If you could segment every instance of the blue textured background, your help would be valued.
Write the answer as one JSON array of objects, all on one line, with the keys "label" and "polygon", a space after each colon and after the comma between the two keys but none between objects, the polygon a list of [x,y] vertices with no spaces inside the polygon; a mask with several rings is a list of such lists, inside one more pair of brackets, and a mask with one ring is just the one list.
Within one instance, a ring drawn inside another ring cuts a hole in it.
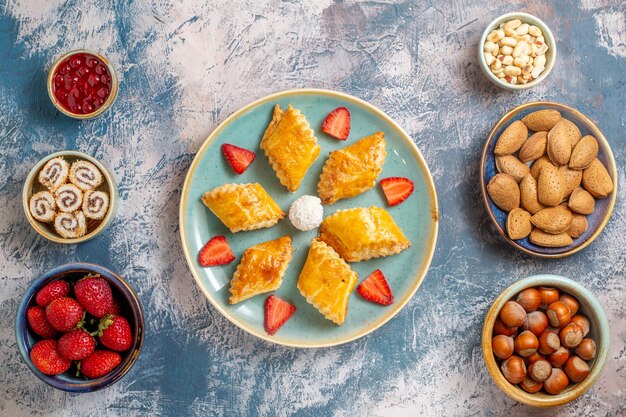
[{"label": "blue textured background", "polygon": [[[519,2],[465,0],[450,2],[375,2],[202,0],[113,2],[46,0],[0,0],[0,387],[0,416],[262,415],[374,415],[495,416],[499,415],[626,416],[626,312],[624,192],[620,192],[613,217],[597,241],[579,254],[557,261],[533,259],[513,250],[494,231],[481,203],[478,180],[479,156],[486,135],[501,114],[515,105],[542,98],[572,105],[596,121],[613,147],[622,186],[625,179],[626,38],[625,5],[618,0]],[[177,220],[180,187],[194,153],[215,125],[248,102],[272,92],[299,87],[317,87],[341,90],[371,102],[394,118],[416,140],[434,175],[441,206],[440,238],[432,266],[419,292],[399,315],[374,334],[344,346],[313,351],[271,346],[235,328],[210,307],[194,284],[180,250]],[[555,410],[534,410],[513,402],[495,387],[484,368],[480,347],[480,331],[484,315],[497,294],[516,279],[541,271],[576,278],[599,297],[611,322],[612,344],[609,361],[599,382],[583,398]],[[13,332],[14,312],[28,284],[46,269],[74,260],[99,263],[125,276],[139,292],[147,317],[147,338],[138,363],[120,383],[100,392],[76,396],[57,391],[37,380],[19,359]],[[22,214],[20,192],[28,171],[39,158],[60,149],[77,149],[94,155],[113,170],[118,181],[121,200],[117,218],[104,235],[88,243],[70,247],[51,244],[31,230]],[[536,88],[520,93],[502,91],[491,85],[481,73],[474,53],[483,28],[494,16],[519,9],[540,16],[551,27],[558,42],[558,61],[548,79]],[[99,120],[80,122],[61,116],[49,102],[45,87],[46,72],[57,55],[81,47],[102,51],[118,70],[121,86],[117,104]]]}]

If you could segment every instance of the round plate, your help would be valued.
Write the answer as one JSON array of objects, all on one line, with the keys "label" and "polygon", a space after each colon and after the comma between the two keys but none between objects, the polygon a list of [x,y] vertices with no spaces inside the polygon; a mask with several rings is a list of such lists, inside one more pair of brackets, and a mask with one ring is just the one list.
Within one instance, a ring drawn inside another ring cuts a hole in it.
[{"label": "round plate", "polygon": [[[300,347],[319,347],[341,344],[366,335],[382,325],[398,313],[420,286],[428,268],[434,251],[438,227],[438,208],[434,183],[423,157],[408,135],[384,113],[368,103],[348,95],[330,91],[309,89],[287,91],[268,96],[248,105],[232,115],[213,131],[199,150],[187,174],[182,193],[180,211],[180,230],[184,253],[197,284],[215,308],[236,325],[254,335],[274,343]],[[359,282],[379,267],[387,278],[396,299],[393,305],[385,307],[366,301],[354,291],[350,298],[348,315],[343,325],[338,326],[323,317],[312,305],[308,304],[296,287],[299,274],[308,254],[309,246],[318,231],[302,232],[293,227],[287,217],[271,228],[233,234],[199,200],[205,192],[226,183],[260,183],[286,213],[295,198],[306,194],[315,196],[318,179],[329,152],[342,148],[378,131],[384,131],[387,144],[387,156],[380,178],[395,176],[409,177],[415,184],[415,191],[406,201],[396,207],[388,207],[379,185],[358,196],[324,207],[325,216],[341,209],[376,206],[386,208],[413,244],[410,248],[395,256],[351,264],[351,268],[359,274]],[[246,248],[284,235],[292,235],[294,251],[293,257],[281,286],[274,294],[296,306],[296,314],[272,337],[264,331],[264,303],[269,293],[259,295],[234,305],[228,303],[230,280]],[[322,148],[321,153],[294,194],[281,185],[259,145],[276,103],[285,108],[289,103],[305,115]],[[206,268],[199,266],[197,256],[204,244],[215,235],[225,235],[237,259],[226,266]],[[351,132],[346,142],[335,139],[320,131],[323,120],[334,108],[346,106],[351,111]],[[236,175],[223,156],[220,148],[223,143],[230,143],[256,152],[256,159],[242,175]]]},{"label": "round plate", "polygon": [[[594,123],[580,112],[563,104],[552,102],[532,102],[515,107],[504,115],[495,125],[489,134],[483,150],[481,161],[481,189],[484,204],[499,233],[512,245],[518,249],[535,256],[547,258],[559,258],[571,255],[587,247],[602,232],[612,213],[616,200],[618,183],[616,163],[608,141]],[[596,138],[599,146],[598,158],[606,168],[613,181],[614,191],[605,199],[595,199],[595,209],[593,213],[587,216],[588,228],[580,237],[574,239],[570,246],[552,248],[539,246],[531,242],[528,237],[518,240],[510,239],[506,231],[506,221],[508,213],[497,207],[488,196],[486,189],[489,182],[497,173],[494,154],[495,143],[506,127],[515,120],[520,120],[530,113],[545,109],[559,110],[563,117],[571,121],[580,129],[582,136],[591,135]]]}]

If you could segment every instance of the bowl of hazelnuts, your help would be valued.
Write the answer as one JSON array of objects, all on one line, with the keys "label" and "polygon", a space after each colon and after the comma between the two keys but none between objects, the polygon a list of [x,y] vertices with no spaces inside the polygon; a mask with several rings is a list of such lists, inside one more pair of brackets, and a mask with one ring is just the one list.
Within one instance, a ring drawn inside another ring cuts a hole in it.
[{"label": "bowl of hazelnuts", "polygon": [[487,368],[498,387],[513,399],[525,404],[538,407],[547,407],[565,404],[581,396],[597,381],[608,358],[610,336],[607,318],[598,300],[586,289],[572,280],[556,275],[536,275],[518,281],[503,291],[493,304],[486,316],[482,333],[482,349]]}]

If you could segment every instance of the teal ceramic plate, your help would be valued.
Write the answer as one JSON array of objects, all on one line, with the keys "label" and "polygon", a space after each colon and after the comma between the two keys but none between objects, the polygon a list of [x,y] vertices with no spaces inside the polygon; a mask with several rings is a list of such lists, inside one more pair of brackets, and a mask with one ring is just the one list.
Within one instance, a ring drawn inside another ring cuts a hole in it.
[{"label": "teal ceramic plate", "polygon": [[[434,251],[438,226],[438,209],[435,188],[426,163],[409,136],[383,112],[363,101],[345,94],[323,90],[292,90],[268,96],[252,103],[232,115],[213,131],[198,152],[190,168],[183,188],[180,210],[180,228],[183,247],[187,261],[199,287],[216,309],[237,326],[263,339],[279,344],[301,347],[322,347],[344,343],[366,335],[382,325],[398,313],[420,286],[428,268]],[[351,264],[361,281],[377,268],[381,269],[387,278],[396,300],[392,306],[384,307],[366,301],[354,291],[350,298],[348,314],[344,325],[338,326],[327,320],[301,296],[296,286],[298,277],[307,255],[310,243],[318,231],[302,232],[294,228],[287,217],[271,228],[232,234],[199,200],[204,193],[225,183],[260,183],[286,213],[295,198],[305,194],[315,195],[318,179],[329,152],[346,146],[379,130],[385,133],[388,154],[380,177],[403,176],[415,181],[415,191],[403,204],[389,208],[379,185],[356,197],[325,207],[325,216],[341,209],[376,205],[387,209],[412,243],[409,249],[395,256]],[[296,314],[273,336],[268,336],[264,329],[264,302],[269,294],[259,295],[235,305],[228,304],[229,282],[245,249],[256,244],[283,236],[293,236],[294,255],[281,286],[274,294],[297,306]],[[289,104],[302,111],[314,130],[322,151],[295,194],[281,185],[259,145],[275,104],[285,107]],[[197,255],[204,244],[214,235],[225,235],[237,259],[227,266],[205,268],[198,266]],[[346,141],[337,140],[321,132],[320,127],[327,114],[340,105],[350,109],[352,120],[350,136]],[[252,150],[257,154],[256,159],[242,175],[235,174],[221,153],[220,146],[229,143]]]}]

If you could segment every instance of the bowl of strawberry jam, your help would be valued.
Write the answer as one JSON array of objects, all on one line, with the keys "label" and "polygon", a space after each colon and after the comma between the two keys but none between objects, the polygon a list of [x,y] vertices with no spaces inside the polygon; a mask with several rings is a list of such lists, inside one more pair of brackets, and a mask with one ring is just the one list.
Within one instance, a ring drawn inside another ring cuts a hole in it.
[{"label": "bowl of strawberry jam", "polygon": [[100,54],[87,50],[74,50],[60,57],[51,68],[48,77],[48,92],[51,100],[57,109],[66,115],[78,119],[89,119],[99,116],[111,106],[117,97],[118,83],[114,69],[108,60]]}]

